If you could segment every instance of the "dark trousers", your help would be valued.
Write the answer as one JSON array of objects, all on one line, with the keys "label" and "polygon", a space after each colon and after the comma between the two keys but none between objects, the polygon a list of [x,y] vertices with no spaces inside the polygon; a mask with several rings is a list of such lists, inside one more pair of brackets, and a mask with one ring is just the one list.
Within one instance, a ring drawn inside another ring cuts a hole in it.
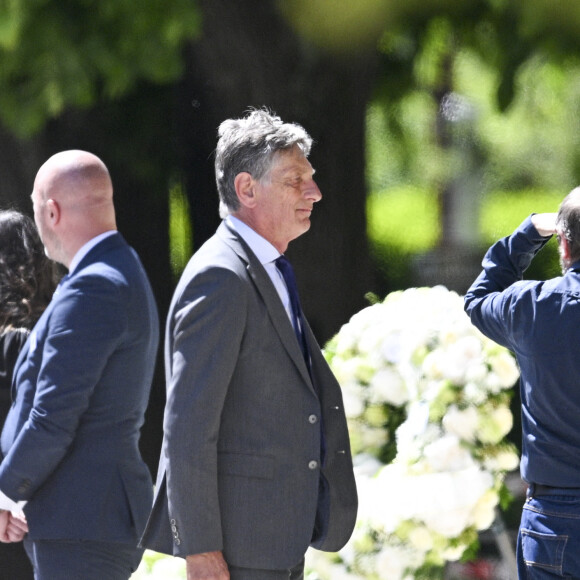
[{"label": "dark trousers", "polygon": [[287,570],[263,570],[240,568],[233,566],[229,566],[230,580],[304,580],[304,559],[292,568]]},{"label": "dark trousers", "polygon": [[117,543],[88,541],[84,540],[41,540],[37,541],[25,540],[24,545],[29,558],[34,568],[35,580],[128,580],[139,564],[144,551],[131,545]]},{"label": "dark trousers", "polygon": [[0,580],[34,580],[33,570],[30,562],[24,549],[22,542],[12,543],[0,544]]}]

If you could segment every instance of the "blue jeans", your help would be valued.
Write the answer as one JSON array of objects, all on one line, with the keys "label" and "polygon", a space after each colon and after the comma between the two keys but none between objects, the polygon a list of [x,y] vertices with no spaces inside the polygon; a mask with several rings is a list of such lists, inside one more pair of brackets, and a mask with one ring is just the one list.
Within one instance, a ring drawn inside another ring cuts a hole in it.
[{"label": "blue jeans", "polygon": [[553,580],[557,578],[580,579],[580,490],[574,489],[556,488],[542,495],[534,495],[534,487],[532,483],[523,508],[517,543],[518,576],[520,580]]}]

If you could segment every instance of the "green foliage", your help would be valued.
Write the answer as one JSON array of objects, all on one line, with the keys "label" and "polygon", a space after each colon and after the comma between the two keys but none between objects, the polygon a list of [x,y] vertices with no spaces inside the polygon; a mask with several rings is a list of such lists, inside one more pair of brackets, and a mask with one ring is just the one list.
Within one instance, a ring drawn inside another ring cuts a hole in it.
[{"label": "green foliage", "polygon": [[56,116],[68,107],[88,107],[102,98],[113,99],[128,93],[142,80],[157,83],[165,83],[177,79],[182,71],[181,51],[185,41],[194,37],[200,28],[199,12],[192,0],[149,0],[137,5],[130,0],[3,0],[0,5],[0,117],[5,125],[20,136],[28,136],[39,130],[48,119]]},{"label": "green foliage", "polygon": [[189,208],[189,204],[186,196],[181,184],[174,184],[171,188],[169,194],[169,229],[170,251],[170,261],[175,281],[178,280],[193,252],[193,239]]},{"label": "green foliage", "polygon": [[[371,247],[377,265],[387,280],[391,289],[398,289],[412,286],[411,265],[415,257],[436,247],[440,232],[440,223],[435,195],[428,190],[406,186],[391,189],[369,196],[367,206],[368,234]],[[556,192],[533,190],[511,192],[495,192],[486,196],[481,206],[479,233],[482,252],[500,238],[509,235],[530,213],[555,212],[564,196]],[[526,277],[532,279],[545,279],[559,275],[560,269],[556,241],[551,239],[526,272]]]},{"label": "green foliage", "polygon": [[368,234],[373,244],[385,247],[397,247],[403,251],[415,253],[429,250],[435,246],[440,234],[437,200],[434,192],[414,186],[401,186],[368,196],[367,205]]}]

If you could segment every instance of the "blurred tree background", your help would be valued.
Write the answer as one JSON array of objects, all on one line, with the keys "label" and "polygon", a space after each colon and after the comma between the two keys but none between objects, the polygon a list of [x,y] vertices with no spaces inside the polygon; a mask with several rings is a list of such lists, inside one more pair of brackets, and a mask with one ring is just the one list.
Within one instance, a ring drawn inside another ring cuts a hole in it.
[{"label": "blurred tree background", "polygon": [[[218,124],[227,117],[240,117],[249,106],[268,106],[285,119],[302,123],[316,141],[311,157],[324,198],[314,211],[312,231],[290,245],[306,312],[322,344],[365,303],[366,292],[383,293],[411,285],[442,283],[462,293],[477,271],[483,250],[495,238],[507,234],[531,211],[554,211],[562,197],[580,181],[579,118],[580,90],[580,5],[562,0],[303,0],[147,0],[137,5],[129,0],[0,0],[0,204],[32,213],[29,197],[36,171],[49,155],[64,149],[83,148],[98,154],[110,168],[114,183],[119,228],[143,259],[164,318],[178,274],[188,256],[215,231],[219,221],[212,162]],[[160,358],[142,443],[147,460],[154,470],[160,443],[164,395],[163,366]],[[557,262],[552,244],[531,275],[553,275]]]}]

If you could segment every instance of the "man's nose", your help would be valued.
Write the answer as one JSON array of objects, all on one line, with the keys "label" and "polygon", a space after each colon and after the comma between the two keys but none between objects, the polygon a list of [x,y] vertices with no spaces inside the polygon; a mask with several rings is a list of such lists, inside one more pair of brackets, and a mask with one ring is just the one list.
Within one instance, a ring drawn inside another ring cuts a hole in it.
[{"label": "man's nose", "polygon": [[304,190],[303,194],[305,198],[313,201],[314,202],[318,202],[322,198],[322,194],[315,181],[312,179],[305,184]]}]

